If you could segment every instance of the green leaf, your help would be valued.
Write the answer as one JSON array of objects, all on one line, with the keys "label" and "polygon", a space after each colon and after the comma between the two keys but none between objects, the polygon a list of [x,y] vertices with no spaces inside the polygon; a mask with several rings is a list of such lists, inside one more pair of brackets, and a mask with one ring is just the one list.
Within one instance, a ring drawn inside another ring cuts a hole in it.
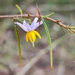
[{"label": "green leaf", "polygon": [[54,12],[51,13],[47,15],[43,16],[43,18],[52,16],[53,14],[54,16]]},{"label": "green leaf", "polygon": [[72,29],[68,29],[68,31],[72,34],[74,33],[70,30]]},{"label": "green leaf", "polygon": [[20,6],[16,4],[16,6],[22,16],[23,13],[22,9],[19,7]]},{"label": "green leaf", "polygon": [[46,23],[42,17],[43,24],[46,32],[46,33],[48,40],[48,41],[50,48],[50,66],[52,69],[53,65],[53,59],[52,52],[52,48],[51,37]]},{"label": "green leaf", "polygon": [[65,32],[62,26],[61,28],[63,32]]},{"label": "green leaf", "polygon": [[19,36],[17,27],[18,26],[14,25],[15,33],[16,33],[16,37],[18,45],[18,49],[20,62],[20,66],[22,66],[22,60],[21,49]]},{"label": "green leaf", "polygon": [[71,26],[69,27],[75,30],[75,26]]},{"label": "green leaf", "polygon": [[23,18],[18,18],[18,21],[23,22],[24,20],[29,23],[31,23],[31,19]]}]

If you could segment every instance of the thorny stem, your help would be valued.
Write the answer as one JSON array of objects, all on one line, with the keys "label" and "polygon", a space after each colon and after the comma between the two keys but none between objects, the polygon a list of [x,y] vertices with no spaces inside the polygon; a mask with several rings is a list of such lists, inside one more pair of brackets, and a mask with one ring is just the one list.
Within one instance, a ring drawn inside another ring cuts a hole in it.
[{"label": "thorny stem", "polygon": [[[38,17],[39,18],[39,16],[28,14],[23,14],[21,15],[1,15],[0,18],[12,18],[16,20],[18,18],[31,18]],[[68,30],[69,29],[74,33],[75,33],[75,29],[74,31],[72,28],[71,29],[69,25],[66,25],[59,20],[56,20],[52,18],[48,17],[44,17],[41,15],[40,17],[42,17],[55,23],[64,28]]]}]

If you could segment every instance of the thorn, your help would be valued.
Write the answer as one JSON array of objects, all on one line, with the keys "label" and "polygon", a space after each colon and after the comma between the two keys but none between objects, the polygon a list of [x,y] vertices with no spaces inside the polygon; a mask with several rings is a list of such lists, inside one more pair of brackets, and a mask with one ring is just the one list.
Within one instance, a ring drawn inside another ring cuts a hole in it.
[{"label": "thorn", "polygon": [[28,17],[29,19],[30,15],[28,12],[24,11],[24,13],[28,15]]},{"label": "thorn", "polygon": [[56,23],[61,22],[61,20],[56,20]]},{"label": "thorn", "polygon": [[40,21],[41,16],[40,15],[40,11],[39,11],[37,3],[36,4],[36,17],[37,15]]}]

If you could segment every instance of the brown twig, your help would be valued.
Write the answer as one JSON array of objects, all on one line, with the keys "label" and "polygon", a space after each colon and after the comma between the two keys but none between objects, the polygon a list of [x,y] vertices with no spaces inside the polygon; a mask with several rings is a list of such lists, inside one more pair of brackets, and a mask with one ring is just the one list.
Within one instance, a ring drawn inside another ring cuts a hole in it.
[{"label": "brown twig", "polygon": [[[20,18],[31,18],[38,17],[39,19],[39,16],[29,14],[29,17],[28,14],[23,14],[21,15],[1,15],[0,18],[11,18],[15,19]],[[42,15],[40,16],[48,20],[53,22],[66,29],[70,29],[73,33],[75,33],[75,29],[74,31],[69,25],[66,25],[59,20],[56,20],[52,18],[48,17],[43,17]]]},{"label": "brown twig", "polygon": [[16,19],[17,17],[20,18],[26,18],[35,17],[39,17],[34,15],[29,14],[29,17],[28,14],[24,14],[20,15],[19,14],[17,15],[0,15],[0,18],[11,18]]},{"label": "brown twig", "polygon": [[69,25],[66,25],[59,20],[56,20],[52,18],[46,17],[44,18],[53,22],[66,29],[71,29],[71,31],[74,33],[75,33],[75,30],[72,29],[70,27]]}]

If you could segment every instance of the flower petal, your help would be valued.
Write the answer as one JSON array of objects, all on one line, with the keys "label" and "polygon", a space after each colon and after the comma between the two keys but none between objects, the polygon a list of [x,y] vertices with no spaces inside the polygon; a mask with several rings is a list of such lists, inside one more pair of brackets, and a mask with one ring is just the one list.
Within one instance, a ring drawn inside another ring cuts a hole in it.
[{"label": "flower petal", "polygon": [[22,24],[18,22],[13,22],[17,25],[20,26],[23,30],[27,32],[28,31],[26,27]]},{"label": "flower petal", "polygon": [[26,22],[24,19],[23,24],[29,32],[30,30],[31,32],[31,26],[27,23]]},{"label": "flower petal", "polygon": [[38,19],[37,16],[33,21],[31,25],[31,28],[33,28],[33,26],[37,23]]},{"label": "flower petal", "polygon": [[38,27],[44,23],[41,21],[36,23],[35,24],[32,28],[32,30],[34,30]]}]

